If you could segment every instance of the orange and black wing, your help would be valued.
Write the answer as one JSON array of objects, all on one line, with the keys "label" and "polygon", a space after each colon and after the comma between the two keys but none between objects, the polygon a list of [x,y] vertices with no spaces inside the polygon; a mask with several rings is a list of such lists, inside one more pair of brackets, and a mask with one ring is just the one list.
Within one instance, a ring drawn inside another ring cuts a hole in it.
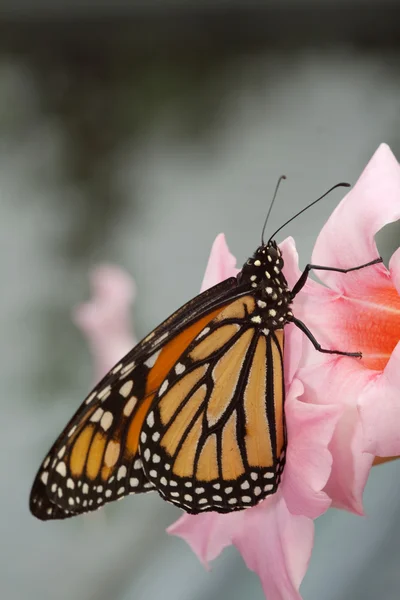
[{"label": "orange and black wing", "polygon": [[105,503],[132,493],[151,491],[154,487],[143,470],[140,448],[140,441],[143,423],[150,408],[170,371],[177,367],[180,357],[196,337],[219,312],[221,308],[243,293],[235,278],[231,278],[198,296],[182,307],[142,341],[111,370],[87,397],[54,444],[39,469],[32,488],[30,499],[30,509],[35,516],[44,520],[65,518],[97,509]]},{"label": "orange and black wing", "polygon": [[157,391],[141,430],[139,449],[146,477],[165,499],[194,514],[204,511],[230,512],[253,506],[277,490],[285,460],[286,436],[284,416],[283,328],[269,332],[261,327],[258,316],[252,316],[256,307],[255,299],[250,294],[236,300],[225,307],[202,329],[176,363]]}]

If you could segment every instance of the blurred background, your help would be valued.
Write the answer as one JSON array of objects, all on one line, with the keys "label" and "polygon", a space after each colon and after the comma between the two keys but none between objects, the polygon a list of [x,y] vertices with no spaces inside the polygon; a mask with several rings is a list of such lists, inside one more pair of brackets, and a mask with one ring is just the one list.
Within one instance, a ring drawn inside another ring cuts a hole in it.
[{"label": "blurred background", "polygon": [[[9,600],[153,600],[160,597],[174,600],[263,599],[259,578],[247,571],[236,549],[226,550],[207,574],[183,541],[164,533],[180,512],[154,495],[129,498],[94,515],[63,522],[41,523],[28,514],[28,495],[36,469],[53,440],[93,383],[92,362],[87,343],[71,321],[71,309],[89,297],[88,270],[105,259],[124,267],[135,277],[138,291],[134,314],[137,337],[142,337],[173,310],[198,292],[212,241],[222,230],[240,265],[257,246],[264,217],[278,176],[283,172],[288,176],[269,224],[270,233],[296,211],[341,180],[354,182],[381,141],[386,141],[400,158],[400,21],[397,1],[209,1],[69,0],[2,0],[0,8],[0,242],[1,253],[0,336],[1,412],[0,597]],[[317,521],[315,551],[301,590],[306,600],[398,599],[400,594],[400,463],[374,468],[365,493],[365,519],[333,510]],[[302,265],[308,262],[316,236],[342,194],[338,190],[289,227],[282,236],[295,235]],[[400,232],[380,236],[380,251],[387,257]]]}]

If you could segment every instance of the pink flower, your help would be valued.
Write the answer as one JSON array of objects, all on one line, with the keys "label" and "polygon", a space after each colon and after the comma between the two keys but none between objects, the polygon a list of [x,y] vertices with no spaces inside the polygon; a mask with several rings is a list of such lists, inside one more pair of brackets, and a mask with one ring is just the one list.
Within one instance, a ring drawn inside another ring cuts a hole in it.
[{"label": "pink flower", "polygon": [[[294,311],[297,317],[302,319],[324,347],[363,352],[363,360],[323,355],[316,352],[309,341],[305,339],[305,357],[298,375],[305,387],[305,398],[309,401],[325,404],[340,404],[343,408],[343,414],[329,446],[333,457],[332,472],[325,490],[333,501],[333,505],[362,515],[362,495],[375,455],[384,457],[400,454],[400,347],[398,343],[400,339],[400,253],[398,249],[391,258],[389,271],[382,263],[348,274],[318,271],[317,275],[328,288],[310,279],[294,302]],[[400,166],[387,145],[381,145],[356,184],[337,207],[320,233],[315,246],[311,263],[346,268],[363,264],[380,256],[373,237],[385,225],[400,218]],[[297,264],[293,264],[288,278],[291,286],[300,274]]]},{"label": "pink flower", "polygon": [[[286,326],[285,365],[286,400],[285,409],[288,432],[287,461],[279,491],[255,507],[225,515],[215,514],[183,515],[168,531],[185,539],[205,565],[231,543],[239,549],[248,567],[259,575],[268,600],[300,600],[299,587],[307,568],[313,546],[314,520],[332,504],[362,514],[362,494],[374,458],[400,455],[400,401],[398,392],[400,383],[399,347],[400,331],[400,250],[393,254],[389,271],[381,264],[348,274],[317,272],[325,287],[310,279],[294,301],[294,315],[303,320],[324,347],[363,352],[363,359],[322,355],[315,351],[305,336],[293,326]],[[354,188],[337,207],[320,234],[311,260],[315,264],[347,268],[370,261],[378,256],[373,235],[385,225],[400,218],[400,167],[385,144],[377,151]],[[108,279],[111,272],[101,271],[94,284],[95,300],[78,313],[78,322],[89,336],[99,377],[133,345],[129,331],[128,306],[132,296],[125,276]],[[220,234],[214,242],[202,289],[209,287],[236,273],[235,260],[228,250],[224,236]],[[291,288],[299,277],[298,258],[293,240],[289,238],[280,245],[285,261],[285,274]]]},{"label": "pink flower", "polygon": [[[323,490],[330,475],[332,459],[328,446],[342,411],[340,406],[318,405],[301,401],[304,387],[296,375],[302,352],[303,334],[293,326],[288,326],[286,330],[285,347],[285,371],[286,397],[285,410],[288,432],[287,460],[283,479],[278,492],[255,507],[229,514],[212,513],[196,515],[183,515],[168,531],[185,539],[205,565],[219,554],[224,547],[233,544],[239,549],[248,567],[259,575],[268,600],[293,600],[301,598],[298,589],[306,571],[312,550],[314,529],[313,520],[329,508],[331,500]],[[224,235],[219,235],[214,243],[202,286],[213,285],[223,278],[236,274],[235,262],[226,245]]]},{"label": "pink flower", "polygon": [[[258,573],[268,600],[297,600],[301,598],[298,589],[306,571],[312,550],[314,530],[313,520],[329,508],[331,501],[323,489],[330,475],[332,459],[328,446],[342,410],[340,406],[319,405],[302,402],[303,386],[296,376],[302,353],[304,337],[294,326],[287,326],[285,349],[285,373],[287,396],[285,408],[289,440],[284,476],[278,492],[257,506],[246,510],[225,515],[211,513],[194,516],[184,515],[168,532],[185,538],[205,565],[218,555],[225,546],[234,544],[242,554],[248,567]],[[101,267],[92,274],[93,300],[77,309],[75,319],[88,337],[94,356],[97,376],[101,377],[133,344],[128,315],[132,292],[128,276],[116,267]],[[234,257],[230,254],[222,233],[215,240],[203,283],[203,289],[237,273]],[[297,258],[292,257],[288,262],[287,275]]]},{"label": "pink flower", "polygon": [[90,272],[90,280],[93,297],[89,302],[80,305],[73,310],[73,319],[75,323],[83,332],[86,337],[94,359],[94,382],[99,381],[119,359],[123,357],[137,342],[132,332],[130,313],[130,306],[133,302],[136,294],[134,281],[129,274],[119,267],[111,265],[100,265]]}]

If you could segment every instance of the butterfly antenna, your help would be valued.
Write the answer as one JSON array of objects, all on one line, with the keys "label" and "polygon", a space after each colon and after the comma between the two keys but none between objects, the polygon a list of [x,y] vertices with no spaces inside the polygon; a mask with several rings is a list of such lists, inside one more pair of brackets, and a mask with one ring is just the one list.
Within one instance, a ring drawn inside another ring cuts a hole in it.
[{"label": "butterfly antenna", "polygon": [[261,240],[262,245],[265,245],[264,238],[265,229],[271,212],[273,206],[275,201],[280,184],[282,180],[286,179],[286,175],[281,175],[278,180],[270,206],[263,226]]},{"label": "butterfly antenna", "polygon": [[268,243],[276,236],[276,234],[292,221],[304,212],[310,208],[325,197],[334,190],[339,187],[351,187],[351,184],[343,182],[337,184],[332,187],[326,192],[324,194],[297,213],[277,229],[270,237]]}]

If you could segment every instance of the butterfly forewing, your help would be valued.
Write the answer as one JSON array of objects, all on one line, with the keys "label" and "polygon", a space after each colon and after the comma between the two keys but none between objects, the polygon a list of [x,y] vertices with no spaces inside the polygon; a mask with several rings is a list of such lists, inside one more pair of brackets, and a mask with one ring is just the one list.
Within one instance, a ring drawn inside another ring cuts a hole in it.
[{"label": "butterfly forewing", "polygon": [[139,452],[139,439],[142,425],[157,390],[186,347],[206,324],[220,309],[214,307],[223,305],[233,286],[237,287],[236,279],[229,279],[214,288],[217,293],[211,295],[209,290],[188,303],[163,323],[120,361],[103,379],[87,397],[59,437],[42,463],[31,491],[30,508],[34,515],[42,519],[64,518],[99,508],[105,503],[130,493],[150,491],[153,486],[144,475]]},{"label": "butterfly forewing", "polygon": [[277,489],[284,463],[285,429],[283,406],[284,402],[283,367],[283,330],[266,334],[258,324],[258,319],[251,320],[256,308],[255,300],[251,294],[229,304],[203,329],[182,355],[160,387],[142,428],[140,450],[146,475],[164,498],[192,513],[210,510],[225,512],[242,509],[256,504]]}]

